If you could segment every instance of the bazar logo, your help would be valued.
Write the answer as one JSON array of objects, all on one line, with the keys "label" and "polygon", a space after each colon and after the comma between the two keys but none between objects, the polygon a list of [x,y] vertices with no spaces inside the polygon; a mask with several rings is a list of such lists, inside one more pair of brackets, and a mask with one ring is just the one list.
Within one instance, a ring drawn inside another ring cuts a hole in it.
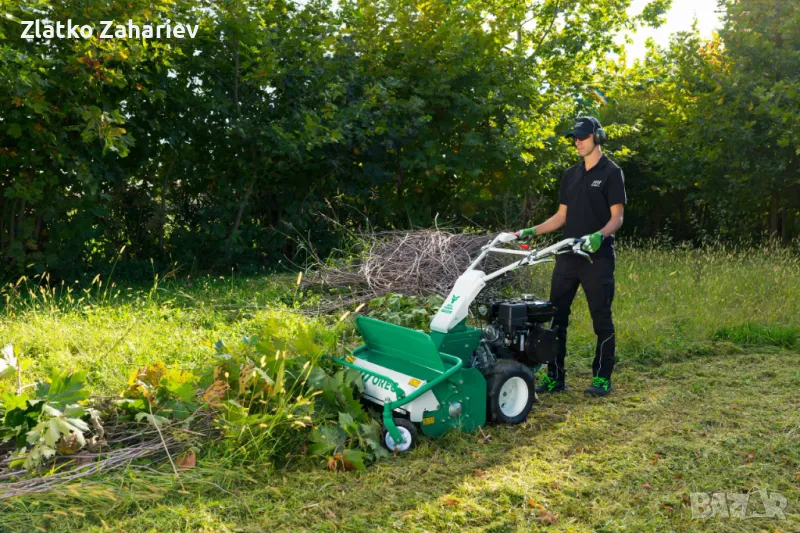
[{"label": "bazar logo", "polygon": [[761,505],[750,506],[754,502],[750,498],[751,494],[747,493],[717,492],[712,493],[700,492],[690,494],[692,515],[692,519],[705,519],[714,517],[723,518],[738,518],[742,519],[757,518],[776,518],[782,520],[786,519],[784,511],[788,503],[786,496],[776,492],[769,492],[765,489],[758,489],[758,493],[761,500]]},{"label": "bazar logo", "polygon": [[[96,36],[101,39],[109,39],[113,38],[124,39],[132,38],[136,39],[185,38],[194,38],[197,34],[199,24],[192,25],[179,23],[173,25],[169,22],[157,25],[147,24],[139,25],[128,19],[127,24],[117,24],[113,21],[100,21],[99,31]],[[82,25],[73,24],[71,18],[65,23],[59,21],[54,23],[37,19],[33,21],[20,21],[24,28],[20,38],[31,39],[41,38],[50,39],[76,39],[80,38],[89,39],[95,34],[95,28],[88,24]]]}]

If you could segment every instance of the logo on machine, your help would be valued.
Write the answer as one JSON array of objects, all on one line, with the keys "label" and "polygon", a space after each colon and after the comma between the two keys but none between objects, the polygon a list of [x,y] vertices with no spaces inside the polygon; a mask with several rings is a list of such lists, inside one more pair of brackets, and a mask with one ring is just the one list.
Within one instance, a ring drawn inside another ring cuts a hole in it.
[{"label": "logo on machine", "polygon": [[377,376],[371,375],[367,373],[362,372],[361,374],[365,385],[371,384],[379,388],[384,389],[388,391],[394,392],[394,383],[384,378]]},{"label": "logo on machine", "polygon": [[441,310],[442,313],[448,314],[452,313],[453,309],[453,304],[461,297],[454,294],[451,298],[450,302],[443,306]]}]

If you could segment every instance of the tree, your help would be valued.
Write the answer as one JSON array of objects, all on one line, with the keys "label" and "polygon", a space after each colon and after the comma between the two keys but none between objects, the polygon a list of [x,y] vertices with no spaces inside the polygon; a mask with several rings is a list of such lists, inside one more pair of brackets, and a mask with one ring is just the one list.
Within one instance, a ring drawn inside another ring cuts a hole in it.
[{"label": "tree", "polygon": [[631,221],[646,234],[663,231],[667,219],[673,220],[673,236],[680,239],[716,234],[724,238],[766,235],[786,241],[798,234],[797,216],[800,205],[800,145],[797,141],[800,96],[800,5],[774,0],[738,0],[719,4],[726,9],[720,34],[704,42],[695,31],[674,35],[667,50],[651,44],[647,58],[618,77],[610,112],[616,121],[632,125],[631,134],[622,139],[634,154],[627,168],[631,193],[637,200],[631,210]]},{"label": "tree", "polygon": [[108,214],[108,201],[114,190],[124,182],[125,170],[122,162],[137,140],[126,128],[125,102],[150,75],[159,75],[152,70],[169,59],[169,49],[159,44],[144,48],[134,41],[91,38],[23,39],[20,20],[74,21],[80,23],[107,18],[142,22],[153,3],[138,0],[116,5],[101,1],[35,1],[21,3],[4,1],[0,5],[0,156],[0,203],[0,260],[3,266],[19,271],[32,264],[41,272],[46,266],[70,268],[87,260],[104,239],[102,222]]},{"label": "tree", "polygon": [[726,151],[725,157],[730,159],[728,174],[750,199],[757,198],[757,210],[766,214],[768,233],[771,238],[782,236],[787,241],[790,236],[790,213],[797,215],[800,204],[800,126],[797,119],[800,114],[800,3],[780,0],[722,0],[719,5],[725,9],[720,37],[724,46],[720,67],[720,92],[717,115],[727,123],[727,128],[718,128],[716,140],[733,148]]},{"label": "tree", "polygon": [[[586,2],[551,0],[527,3],[505,1],[481,2],[412,2],[408,0],[384,0],[375,2],[353,1],[341,2],[342,37],[332,51],[334,60],[342,65],[343,100],[336,102],[341,112],[342,149],[325,152],[347,202],[358,204],[378,224],[430,224],[438,212],[443,216],[463,214],[487,224],[497,212],[517,211],[516,223],[529,221],[532,199],[549,195],[551,203],[567,158],[572,155],[571,146],[556,133],[582,109],[577,99],[602,77],[597,65],[608,52],[622,50],[611,38],[617,29],[633,27],[634,21],[626,16],[627,1]],[[658,2],[645,16],[651,23],[669,2]]]},{"label": "tree", "polygon": [[[295,250],[280,230],[287,224],[304,233],[312,231],[323,252],[336,244],[334,235],[318,226],[314,212],[327,202],[351,205],[381,228],[431,224],[437,217],[464,215],[481,224],[504,226],[527,222],[535,209],[552,209],[560,171],[575,157],[571,145],[559,135],[576,114],[593,110],[585,95],[603,79],[606,54],[623,50],[612,40],[615,31],[642,22],[655,24],[670,2],[655,0],[637,21],[626,16],[630,0],[457,1],[415,2],[408,0],[312,0],[300,3],[281,0],[76,1],[0,0],[0,28],[5,38],[0,45],[0,203],[0,259],[7,272],[56,271],[61,275],[105,264],[124,246],[129,261],[177,261],[203,268],[266,265]],[[182,21],[199,26],[192,39],[21,39],[20,21],[30,18],[82,23],[110,19],[140,25]],[[361,214],[346,223],[362,225]]]}]

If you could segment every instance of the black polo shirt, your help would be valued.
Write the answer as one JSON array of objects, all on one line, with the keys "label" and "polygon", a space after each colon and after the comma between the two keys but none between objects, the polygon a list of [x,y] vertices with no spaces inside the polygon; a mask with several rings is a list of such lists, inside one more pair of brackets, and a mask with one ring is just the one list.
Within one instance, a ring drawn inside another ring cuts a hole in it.
[{"label": "black polo shirt", "polygon": [[[610,205],[627,204],[623,173],[620,167],[603,154],[598,163],[587,172],[585,168],[585,163],[581,162],[567,169],[562,176],[558,199],[559,203],[567,206],[567,217],[563,232],[564,238],[578,238],[601,230],[611,218]],[[595,254],[602,257],[614,257],[613,245],[614,235],[603,240],[601,247]]]}]

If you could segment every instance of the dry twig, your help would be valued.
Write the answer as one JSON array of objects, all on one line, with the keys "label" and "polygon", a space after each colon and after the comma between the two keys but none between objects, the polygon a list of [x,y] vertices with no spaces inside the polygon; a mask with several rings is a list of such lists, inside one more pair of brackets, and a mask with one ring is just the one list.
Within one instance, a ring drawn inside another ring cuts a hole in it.
[{"label": "dry twig", "polygon": [[164,426],[165,434],[161,434],[161,430],[143,422],[121,422],[114,425],[105,425],[105,430],[109,445],[108,449],[94,453],[83,451],[74,455],[58,456],[54,459],[59,466],[46,475],[39,475],[9,468],[12,458],[7,455],[0,460],[0,500],[16,496],[50,491],[101,472],[106,473],[113,470],[126,467],[136,460],[147,459],[152,463],[159,461],[165,457],[181,453],[192,444],[192,440],[184,438],[176,438],[176,434],[185,431],[205,439],[213,439],[216,435],[211,423],[212,414],[211,410],[199,410],[187,419]]},{"label": "dry twig", "polygon": [[[474,233],[453,233],[445,229],[428,229],[415,231],[364,232],[357,236],[356,258],[325,263],[317,257],[317,263],[304,278],[303,286],[319,289],[324,295],[322,304],[316,311],[322,313],[332,312],[363,303],[388,293],[398,293],[408,296],[448,295],[455,281],[480,252],[481,248],[496,234]],[[484,262],[483,269],[493,270],[508,263],[512,258],[491,254]],[[491,290],[498,290],[507,285],[514,278],[512,274],[496,282]],[[339,289],[338,294],[330,289]]]}]

